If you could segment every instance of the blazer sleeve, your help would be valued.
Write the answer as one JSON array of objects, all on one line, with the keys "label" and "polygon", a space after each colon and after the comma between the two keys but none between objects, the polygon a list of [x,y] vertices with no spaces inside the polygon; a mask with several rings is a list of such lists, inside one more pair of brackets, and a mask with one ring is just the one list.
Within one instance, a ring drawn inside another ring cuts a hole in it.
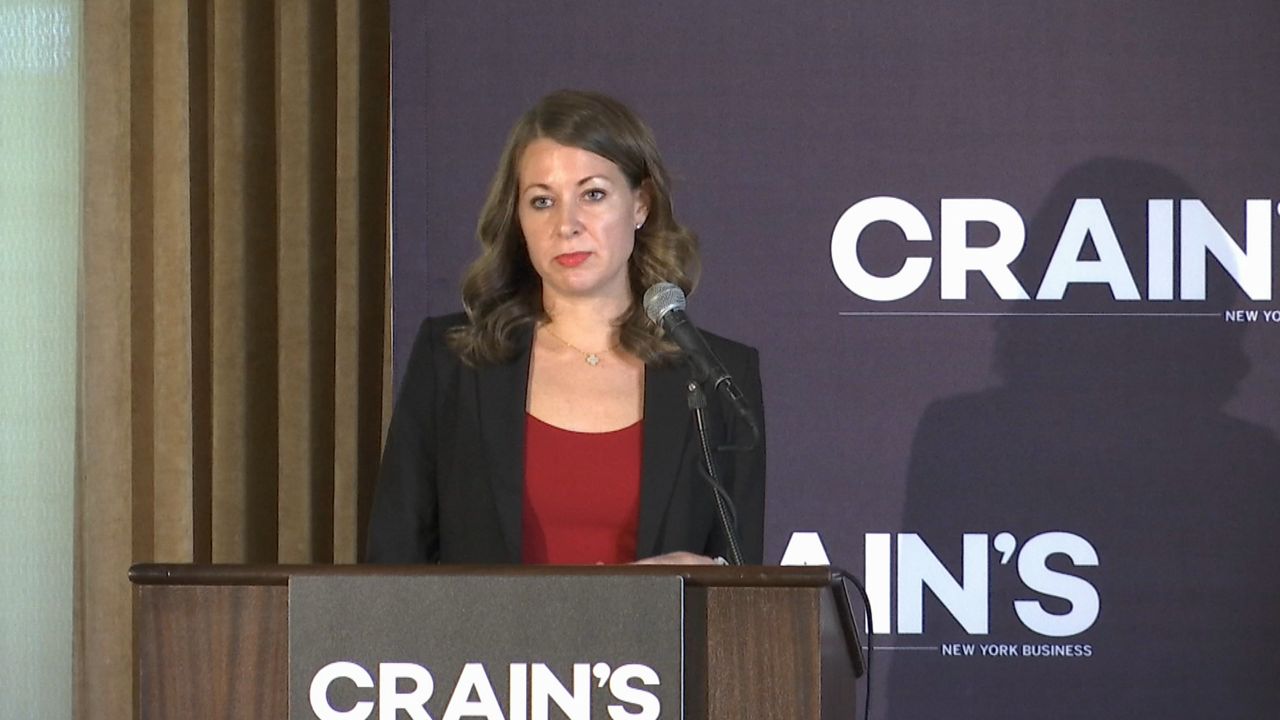
[{"label": "blazer sleeve", "polygon": [[429,318],[423,322],[416,337],[404,378],[393,411],[376,487],[368,532],[365,560],[374,563],[434,563],[439,561],[439,526],[437,516],[435,397],[437,352],[446,351],[441,338],[437,338],[433,320]]},{"label": "blazer sleeve", "polygon": [[[763,564],[765,492],[766,440],[765,421],[758,351],[746,346],[744,367],[735,373],[735,378],[757,420],[760,431],[759,442],[750,450],[729,452],[727,457],[722,454],[717,460],[717,466],[731,469],[728,490],[734,502],[741,553],[745,564]],[[724,417],[731,418],[729,440],[735,444],[748,442],[751,432],[746,422],[726,404],[721,406]],[[707,554],[728,557],[727,547],[720,532],[716,531]]]},{"label": "blazer sleeve", "polygon": [[[760,431],[759,441],[754,449],[738,454],[735,470],[735,501],[738,506],[739,518],[738,522],[742,540],[741,550],[746,563],[763,564],[765,493],[766,438],[762,384],[760,376],[758,352],[752,347],[748,357],[748,369],[744,376],[744,392],[748,393]],[[735,437],[749,438],[751,433],[742,418],[735,417]]]}]

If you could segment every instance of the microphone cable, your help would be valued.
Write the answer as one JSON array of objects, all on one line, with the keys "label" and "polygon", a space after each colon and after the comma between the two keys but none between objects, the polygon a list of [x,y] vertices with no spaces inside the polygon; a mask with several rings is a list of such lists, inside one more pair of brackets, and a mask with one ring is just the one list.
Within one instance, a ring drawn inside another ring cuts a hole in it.
[{"label": "microphone cable", "polygon": [[[872,688],[872,659],[874,652],[874,627],[872,609],[867,591],[857,577],[840,567],[830,565],[833,589],[844,602],[836,608],[842,611],[842,624],[846,630],[846,640],[854,654],[853,660],[855,676],[866,675],[866,691],[864,695],[864,707],[863,720],[871,720],[870,712]],[[867,626],[865,659],[861,654],[862,649],[857,630],[856,617],[846,583],[851,583],[858,592],[864,604]],[[853,713],[856,720],[856,706]]]},{"label": "microphone cable", "polygon": [[711,488],[722,530],[727,542],[730,564],[739,566],[744,563],[737,537],[737,513],[731,498],[719,480],[709,439],[707,435],[705,419],[706,398],[697,380],[691,380],[687,386],[689,407],[693,412],[702,455],[702,462],[699,467],[700,473]]}]

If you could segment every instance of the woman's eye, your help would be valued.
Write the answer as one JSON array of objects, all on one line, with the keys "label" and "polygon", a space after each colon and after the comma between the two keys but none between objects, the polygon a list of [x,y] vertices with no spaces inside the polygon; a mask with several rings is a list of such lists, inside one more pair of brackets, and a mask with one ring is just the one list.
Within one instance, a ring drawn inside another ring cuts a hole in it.
[{"label": "woman's eye", "polygon": [[603,200],[607,193],[601,189],[591,189],[584,192],[584,197],[589,200],[597,202]]},{"label": "woman's eye", "polygon": [[551,207],[552,203],[551,198],[544,196],[539,196],[531,199],[530,204],[534,209],[545,209]]}]

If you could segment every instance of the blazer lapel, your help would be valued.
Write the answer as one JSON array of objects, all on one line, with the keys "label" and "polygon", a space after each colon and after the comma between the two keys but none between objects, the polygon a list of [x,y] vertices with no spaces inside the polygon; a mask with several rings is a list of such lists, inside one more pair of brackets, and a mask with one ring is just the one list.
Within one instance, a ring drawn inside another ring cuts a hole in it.
[{"label": "blazer lapel", "polygon": [[687,448],[690,413],[687,404],[688,369],[682,364],[673,364],[661,367],[646,367],[644,398],[642,473],[640,508],[637,533],[637,558],[643,558],[657,554],[658,534],[667,512]]},{"label": "blazer lapel", "polygon": [[480,421],[490,468],[489,476],[500,522],[505,537],[510,563],[521,562],[524,458],[525,450],[525,418],[532,332],[532,327],[523,330],[517,340],[521,348],[520,354],[509,363],[482,368],[478,373],[478,385]]}]

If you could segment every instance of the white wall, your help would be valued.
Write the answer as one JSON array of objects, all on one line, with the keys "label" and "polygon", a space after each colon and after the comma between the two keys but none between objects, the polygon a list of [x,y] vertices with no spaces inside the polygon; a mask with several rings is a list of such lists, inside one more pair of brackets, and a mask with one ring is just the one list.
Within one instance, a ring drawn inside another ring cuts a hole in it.
[{"label": "white wall", "polygon": [[0,699],[0,717],[71,717],[73,547],[77,278],[80,243],[81,106],[80,68],[80,0],[0,0]]}]

